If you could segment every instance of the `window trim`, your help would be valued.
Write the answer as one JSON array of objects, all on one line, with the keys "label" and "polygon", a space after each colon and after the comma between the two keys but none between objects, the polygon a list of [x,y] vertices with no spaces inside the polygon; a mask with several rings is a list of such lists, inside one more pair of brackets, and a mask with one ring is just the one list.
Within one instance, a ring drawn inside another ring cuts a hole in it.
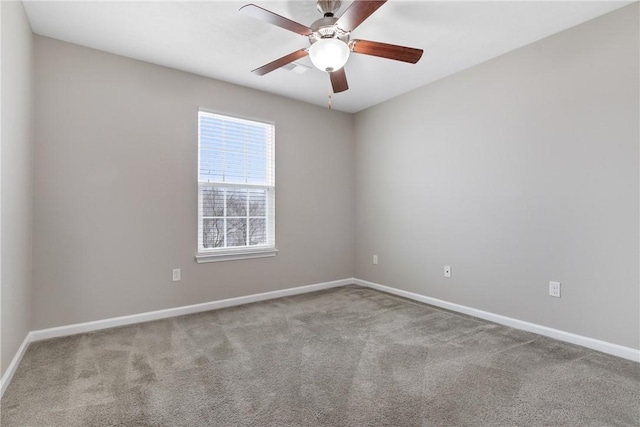
[{"label": "window trim", "polygon": [[[198,107],[197,115],[198,153],[197,172],[197,225],[198,235],[195,259],[196,263],[204,263],[268,257],[276,256],[278,251],[275,246],[275,123],[270,121],[257,119],[215,111]],[[270,176],[271,185],[265,184],[247,184],[216,182],[200,182],[201,148],[201,142],[200,113],[216,115],[226,118],[252,122],[271,126],[270,152],[266,155],[271,158],[271,164],[267,166]],[[272,227],[272,241],[264,245],[256,245],[250,246],[218,248],[203,250],[200,240],[200,232],[202,221],[200,201],[202,184],[228,188],[257,188],[264,189],[272,195],[266,201],[272,205],[267,207],[267,211],[272,212],[271,217],[266,216],[267,227]]]},{"label": "window trim", "polygon": [[195,259],[198,264],[223,261],[229,261],[245,259],[259,258],[272,257],[277,255],[278,251],[275,247],[270,247],[258,249],[255,248],[251,249],[247,249],[244,247],[241,249],[225,250],[221,250],[214,253],[197,253]]}]

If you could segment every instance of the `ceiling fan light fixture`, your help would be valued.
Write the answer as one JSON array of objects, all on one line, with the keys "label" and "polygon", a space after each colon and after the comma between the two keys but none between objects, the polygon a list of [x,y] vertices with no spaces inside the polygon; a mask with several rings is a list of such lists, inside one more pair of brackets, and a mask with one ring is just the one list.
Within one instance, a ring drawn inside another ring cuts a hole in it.
[{"label": "ceiling fan light fixture", "polygon": [[346,43],[336,38],[323,38],[312,44],[309,49],[309,56],[314,66],[322,71],[331,72],[341,69],[346,63],[349,57],[350,49]]}]

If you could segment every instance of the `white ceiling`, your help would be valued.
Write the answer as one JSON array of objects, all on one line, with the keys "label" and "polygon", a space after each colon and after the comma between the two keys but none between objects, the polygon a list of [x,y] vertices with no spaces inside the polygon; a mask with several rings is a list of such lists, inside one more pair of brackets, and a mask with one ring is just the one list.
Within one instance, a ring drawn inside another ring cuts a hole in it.
[{"label": "white ceiling", "polygon": [[[193,1],[24,1],[25,8],[34,33],[292,98],[319,105],[326,105],[330,84],[327,74],[313,68],[301,75],[281,68],[264,76],[253,75],[250,71],[289,53],[310,45],[305,37],[238,13],[240,6],[251,2],[308,26],[322,15],[315,9],[315,0],[266,1],[262,0],[197,2]],[[495,2],[415,1],[390,0],[352,33],[353,37],[425,49],[419,64],[413,65],[370,56],[352,54],[345,68],[350,90],[332,96],[333,109],[349,112],[356,112],[436,80],[619,8],[632,2],[602,1]],[[338,17],[351,2],[344,1]],[[309,58],[297,62],[311,66]]]}]

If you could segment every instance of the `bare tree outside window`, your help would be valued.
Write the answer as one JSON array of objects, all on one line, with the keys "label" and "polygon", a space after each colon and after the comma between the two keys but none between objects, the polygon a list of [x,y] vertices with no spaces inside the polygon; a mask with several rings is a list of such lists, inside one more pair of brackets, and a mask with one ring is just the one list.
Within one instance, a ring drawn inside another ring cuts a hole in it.
[{"label": "bare tree outside window", "polygon": [[264,245],[266,241],[266,191],[262,190],[227,189],[214,187],[203,189],[202,194],[203,229],[203,248],[211,248]]}]

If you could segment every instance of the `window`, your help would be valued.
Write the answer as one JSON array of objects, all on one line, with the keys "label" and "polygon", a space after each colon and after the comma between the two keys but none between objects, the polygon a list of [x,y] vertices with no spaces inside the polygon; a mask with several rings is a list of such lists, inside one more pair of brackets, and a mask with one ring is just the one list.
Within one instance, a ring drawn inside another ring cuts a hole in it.
[{"label": "window", "polygon": [[197,262],[205,262],[275,255],[274,209],[275,199],[274,164],[274,125],[267,123],[220,115],[200,110],[198,114],[199,142],[198,181],[198,247]]}]

